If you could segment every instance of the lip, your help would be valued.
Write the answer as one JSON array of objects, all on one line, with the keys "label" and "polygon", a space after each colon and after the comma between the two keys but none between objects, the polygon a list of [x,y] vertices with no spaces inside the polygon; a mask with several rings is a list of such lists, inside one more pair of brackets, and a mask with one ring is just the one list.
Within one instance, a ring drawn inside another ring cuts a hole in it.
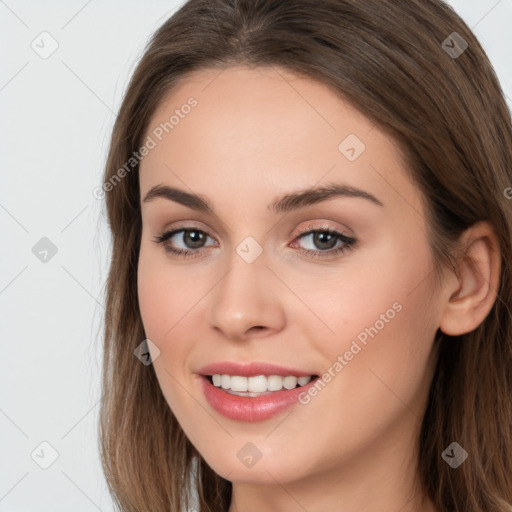
[{"label": "lip", "polygon": [[204,376],[205,375],[224,374],[234,376],[243,376],[248,377],[253,376],[264,375],[268,376],[272,375],[276,375],[284,377],[289,376],[295,376],[299,377],[317,375],[316,371],[304,371],[288,367],[276,365],[264,362],[239,363],[228,361],[211,363],[198,370],[197,373]]},{"label": "lip", "polygon": [[307,391],[309,387],[313,386],[319,377],[313,379],[306,385],[289,390],[284,390],[273,392],[270,394],[257,397],[246,397],[229,394],[221,388],[214,386],[205,376],[201,376],[200,379],[204,395],[211,406],[216,412],[230,419],[239,421],[250,422],[264,421],[277,415],[297,403],[300,394]]},{"label": "lip", "polygon": [[217,374],[237,375],[246,377],[262,375],[298,376],[296,377],[319,375],[314,372],[307,372],[267,363],[257,363],[242,364],[231,362],[207,364],[198,371],[203,392],[207,401],[216,412],[232,420],[247,422],[263,421],[271,418],[291,407],[298,402],[299,396],[315,384],[319,377],[312,379],[308,384],[289,390],[285,389],[257,397],[248,397],[229,394],[224,390],[213,385],[206,376]]}]

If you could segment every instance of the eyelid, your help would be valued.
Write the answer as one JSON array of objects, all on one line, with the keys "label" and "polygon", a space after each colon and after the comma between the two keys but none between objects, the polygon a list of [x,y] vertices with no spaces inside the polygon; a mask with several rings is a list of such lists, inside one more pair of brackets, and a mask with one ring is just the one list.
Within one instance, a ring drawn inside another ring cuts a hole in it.
[{"label": "eyelid", "polygon": [[296,239],[303,235],[311,233],[313,231],[330,231],[337,232],[347,238],[351,239],[355,237],[350,229],[343,226],[343,228],[333,227],[335,226],[326,225],[326,221],[322,221],[325,223],[322,225],[310,224],[306,226],[299,228],[294,236]]},{"label": "eyelid", "polygon": [[[331,226],[324,224],[329,221],[315,221],[318,222],[323,222],[323,225],[310,224],[301,227],[294,233],[294,239],[299,237],[305,234],[309,234],[313,231],[334,231],[339,232],[344,236],[348,238],[355,238],[351,235],[352,231],[344,226],[341,228]],[[210,234],[210,229],[207,230],[195,225],[193,221],[182,221],[177,224],[169,228],[165,228],[160,231],[161,234],[173,232],[175,233],[181,230],[188,231],[195,229],[202,232],[211,238],[216,239],[217,237]],[[345,230],[349,230],[348,234]],[[292,231],[289,236],[292,236]]]},{"label": "eyelid", "polygon": [[208,226],[207,228],[203,223],[196,221],[189,221],[185,220],[180,222],[179,220],[177,224],[173,224],[169,227],[166,227],[158,231],[162,234],[170,232],[185,231],[189,231],[196,230],[202,232],[211,238],[215,239],[217,241],[218,238],[216,234],[211,234],[213,230]]}]

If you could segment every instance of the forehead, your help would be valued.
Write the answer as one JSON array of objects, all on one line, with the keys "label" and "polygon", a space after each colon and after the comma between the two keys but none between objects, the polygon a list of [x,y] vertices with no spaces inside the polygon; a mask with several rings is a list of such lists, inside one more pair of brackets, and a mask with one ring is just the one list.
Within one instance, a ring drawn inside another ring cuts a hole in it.
[{"label": "forehead", "polygon": [[[227,137],[236,138],[236,134],[242,130],[251,132],[251,139],[246,141],[243,150],[247,150],[251,142],[253,146],[270,145],[275,141],[281,148],[285,148],[301,137],[316,143],[330,134],[326,142],[331,142],[332,136],[339,137],[348,128],[358,132],[361,137],[373,128],[374,124],[326,85],[307,77],[301,77],[288,70],[274,67],[250,68],[240,66],[226,69],[211,69],[196,71],[186,75],[160,103],[150,121],[149,131],[169,121],[173,113],[179,114],[181,109],[189,110],[186,106],[191,97],[198,103],[189,114],[180,117],[179,122],[173,126],[169,143],[177,142],[190,132],[193,124],[195,134],[204,139],[207,132],[209,141],[218,136],[218,149],[227,146]],[[205,119],[210,119],[210,123],[205,126]],[[237,149],[230,147],[230,154]],[[183,122],[188,117],[187,123]]]},{"label": "forehead", "polygon": [[184,77],[162,101],[151,119],[145,136],[154,139],[155,147],[141,160],[141,193],[158,183],[183,185],[177,177],[184,178],[188,187],[204,193],[218,186],[241,187],[268,194],[273,188],[294,189],[313,185],[325,177],[330,181],[338,181],[354,186],[367,188],[377,195],[392,196],[397,194],[413,198],[415,191],[407,177],[400,149],[394,140],[379,130],[374,123],[326,85],[283,69],[274,67],[260,68],[235,67],[196,71]]}]

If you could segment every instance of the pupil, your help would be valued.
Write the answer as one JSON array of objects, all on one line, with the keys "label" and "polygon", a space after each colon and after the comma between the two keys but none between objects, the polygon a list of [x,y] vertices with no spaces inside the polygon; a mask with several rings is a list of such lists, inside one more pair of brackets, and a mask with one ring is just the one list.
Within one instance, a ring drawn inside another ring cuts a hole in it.
[{"label": "pupil", "polygon": [[[322,248],[326,248],[328,249],[334,247],[336,240],[332,233],[323,232],[319,232],[314,235],[315,236],[314,241],[315,245],[319,246]],[[322,244],[324,244],[327,243],[327,247],[322,247]],[[329,242],[331,242],[334,241],[334,244]]]},{"label": "pupil", "polygon": [[188,241],[185,243],[193,248],[201,247],[202,244],[204,240],[203,239],[203,234],[198,231],[190,231],[185,234],[185,236],[192,241],[189,243]]}]

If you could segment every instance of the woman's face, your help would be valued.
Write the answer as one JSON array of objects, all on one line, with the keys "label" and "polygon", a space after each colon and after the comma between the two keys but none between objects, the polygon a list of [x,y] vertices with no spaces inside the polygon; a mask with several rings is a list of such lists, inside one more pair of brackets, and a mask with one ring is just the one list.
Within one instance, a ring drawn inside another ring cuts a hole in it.
[{"label": "woman's face", "polygon": [[[217,473],[233,482],[281,484],[324,482],[348,468],[352,481],[379,468],[409,474],[415,459],[414,445],[432,376],[433,340],[439,324],[444,291],[433,294],[433,262],[427,239],[425,208],[418,188],[410,181],[396,144],[374,124],[323,85],[279,68],[233,68],[195,72],[171,92],[155,113],[146,134],[149,149],[139,168],[143,227],[138,274],[138,288],[141,316],[154,359],[154,368],[164,396],[188,438]],[[321,376],[296,389],[298,377]],[[154,240],[168,231],[177,231],[160,244]],[[238,396],[249,387],[257,396]],[[225,375],[210,383],[209,375]],[[160,193],[154,187],[175,188]],[[170,251],[188,251],[185,256]]]}]

